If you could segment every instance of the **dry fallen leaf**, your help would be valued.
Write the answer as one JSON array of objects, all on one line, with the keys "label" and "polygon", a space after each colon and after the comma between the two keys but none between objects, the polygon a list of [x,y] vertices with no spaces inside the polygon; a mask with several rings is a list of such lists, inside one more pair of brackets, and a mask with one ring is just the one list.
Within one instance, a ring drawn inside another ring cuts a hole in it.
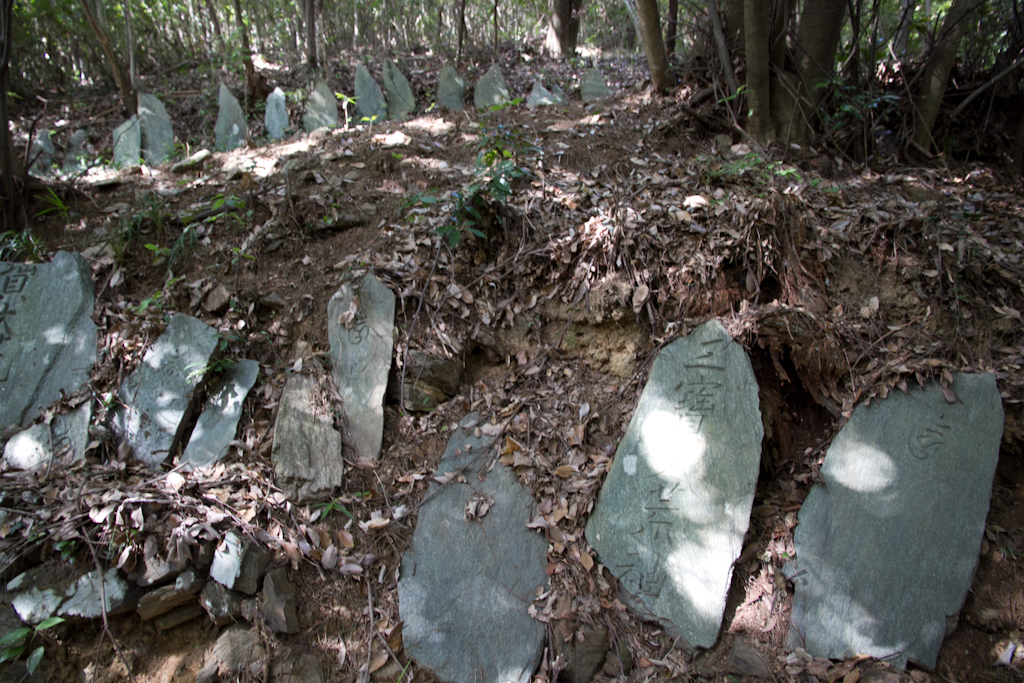
[{"label": "dry fallen leaf", "polygon": [[577,472],[576,466],[568,465],[563,465],[555,469],[554,474],[560,478],[567,479]]},{"label": "dry fallen leaf", "polygon": [[336,547],[332,543],[324,552],[320,561],[324,568],[330,570],[336,568],[338,561],[338,556]]},{"label": "dry fallen leaf", "polygon": [[342,529],[337,532],[338,539],[341,546],[348,549],[352,549],[354,546],[354,539],[351,533],[347,529]]}]

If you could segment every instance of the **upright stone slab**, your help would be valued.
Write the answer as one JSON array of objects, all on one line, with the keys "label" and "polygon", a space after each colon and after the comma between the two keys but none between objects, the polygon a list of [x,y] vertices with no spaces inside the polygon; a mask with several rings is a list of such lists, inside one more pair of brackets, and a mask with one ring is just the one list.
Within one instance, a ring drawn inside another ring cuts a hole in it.
[{"label": "upright stone slab", "polygon": [[389,118],[396,121],[402,121],[409,117],[416,109],[416,101],[408,82],[405,76],[393,62],[386,61],[383,68],[383,80],[388,99],[387,112]]},{"label": "upright stone slab", "polygon": [[80,173],[84,171],[88,168],[88,151],[86,146],[88,142],[88,135],[86,131],[79,129],[74,132],[69,140],[67,153],[65,155],[63,170],[65,174],[70,175]]},{"label": "upright stone slab", "polygon": [[501,71],[497,64],[493,64],[491,68],[484,74],[477,83],[474,92],[474,104],[478,110],[487,110],[494,106],[501,106],[510,101],[509,91]]},{"label": "upright stone slab", "polygon": [[977,563],[1004,423],[1002,406],[994,375],[955,375],[952,381],[957,401],[949,403],[935,382],[859,406],[830,446],[821,470],[826,486],[814,486],[801,508],[795,536],[796,572],[790,641],[816,656],[839,659],[857,654],[892,658],[901,667],[910,659],[933,668],[944,637],[955,626]]},{"label": "upright stone slab", "polygon": [[565,103],[565,98],[563,93],[556,87],[557,93],[545,88],[540,79],[537,78],[527,100],[527,106],[531,108],[535,108],[539,106],[560,105]]},{"label": "upright stone slab", "polygon": [[344,466],[341,435],[334,429],[332,416],[321,410],[313,399],[313,392],[316,387],[315,379],[297,374],[288,379],[283,390],[275,428],[272,452],[276,483],[289,497],[298,502],[313,501],[329,497],[333,489],[342,483]]},{"label": "upright stone slab", "polygon": [[584,71],[580,87],[581,99],[585,102],[589,102],[603,99],[609,96],[610,92],[602,74],[597,68],[591,68]]},{"label": "upright stone slab", "polygon": [[658,356],[585,530],[588,540],[628,594],[628,604],[641,615],[658,620],[673,636],[680,636],[691,646],[710,648],[718,637],[735,559],[739,556],[757,483],[763,430],[759,408],[758,388],[747,353],[728,334],[716,319],[668,345]]},{"label": "upright stone slab", "polygon": [[153,166],[161,164],[173,154],[174,135],[172,122],[162,102],[151,94],[138,94],[138,117],[141,128],[142,155],[146,163]]},{"label": "upright stone slab", "polygon": [[141,128],[138,116],[134,115],[116,128],[113,133],[113,165],[118,168],[122,168],[139,164],[141,156]]},{"label": "upright stone slab", "polygon": [[190,316],[175,313],[165,331],[145,354],[140,364],[121,386],[117,395],[119,405],[114,414],[113,424],[114,432],[128,443],[135,458],[152,468],[158,468],[179,446],[195,408],[195,391],[202,381],[211,358],[217,349],[218,337],[215,329]]},{"label": "upright stone slab", "polygon": [[270,139],[278,139],[284,136],[286,131],[290,124],[289,117],[286,105],[286,99],[284,91],[279,87],[275,87],[274,91],[267,97],[265,116],[265,127],[267,134]]},{"label": "upright stone slab", "polygon": [[33,139],[31,150],[31,155],[33,159],[31,170],[35,175],[47,175],[53,172],[53,165],[56,152],[50,132],[46,129],[38,130]]},{"label": "upright stone slab", "polygon": [[247,130],[245,115],[239,102],[234,96],[226,85],[221,83],[219,94],[219,112],[215,127],[216,149],[220,151],[230,151],[237,148],[245,141]]},{"label": "upright stone slab", "polygon": [[369,272],[357,283],[346,283],[328,302],[328,334],[333,365],[333,378],[343,401],[346,421],[346,441],[354,451],[357,459],[376,461],[382,444],[383,418],[383,402],[392,357],[395,295]]},{"label": "upright stone slab", "polygon": [[382,91],[364,64],[360,63],[356,69],[355,77],[356,119],[358,123],[381,122],[387,118],[387,110]]},{"label": "upright stone slab", "polygon": [[403,557],[398,591],[404,646],[419,665],[433,671],[440,679],[457,683],[527,683],[540,660],[545,637],[544,624],[529,617],[528,609],[538,587],[546,586],[546,543],[543,537],[527,529],[535,502],[505,465],[493,464],[495,437],[474,436],[477,414],[468,415],[452,437],[438,467],[438,477],[461,472],[464,478],[442,486],[433,481],[419,515],[412,543]]},{"label": "upright stone slab", "polygon": [[332,90],[324,80],[318,80],[306,103],[306,111],[303,118],[304,129],[308,133],[325,126],[332,128],[336,127],[338,114],[336,99]]},{"label": "upright stone slab", "polygon": [[465,81],[451,65],[446,65],[440,70],[437,98],[441,107],[453,111],[463,111],[465,106],[464,99]]},{"label": "upright stone slab", "polygon": [[13,425],[26,425],[63,394],[71,394],[87,381],[96,357],[97,329],[91,318],[94,308],[94,291],[89,266],[81,256],[59,251],[49,264],[29,265],[0,262],[0,429]]},{"label": "upright stone slab", "polygon": [[198,420],[181,460],[188,469],[210,466],[218,462],[227,454],[230,444],[235,438],[244,400],[256,381],[260,364],[252,360],[240,360],[229,367],[220,379],[211,389],[203,411]]}]

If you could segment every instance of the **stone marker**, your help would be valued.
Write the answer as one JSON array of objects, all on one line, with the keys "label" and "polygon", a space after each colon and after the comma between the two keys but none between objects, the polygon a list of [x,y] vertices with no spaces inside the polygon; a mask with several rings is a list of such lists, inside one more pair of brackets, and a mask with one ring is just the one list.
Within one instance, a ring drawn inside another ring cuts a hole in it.
[{"label": "stone marker", "polygon": [[219,94],[219,112],[215,127],[216,149],[220,151],[231,151],[242,145],[245,141],[247,132],[245,115],[239,102],[234,96],[226,85],[221,83]]},{"label": "stone marker", "polygon": [[27,425],[64,393],[71,394],[87,381],[96,356],[97,329],[91,318],[94,308],[94,291],[89,266],[81,256],[59,251],[49,264],[27,265],[0,262],[0,429],[15,425]]},{"label": "stone marker", "polygon": [[174,146],[173,124],[162,102],[151,94],[138,94],[138,118],[141,128],[141,136],[142,154],[146,163],[153,166],[161,164],[173,154]]},{"label": "stone marker", "polygon": [[446,65],[440,70],[437,98],[441,107],[453,111],[464,111],[464,101],[465,81],[451,65]]},{"label": "stone marker", "polygon": [[356,123],[379,123],[387,118],[387,110],[382,90],[363,63],[357,65],[355,76]]},{"label": "stone marker", "polygon": [[133,116],[116,128],[112,136],[113,140],[113,166],[121,168],[138,165],[141,157],[141,128],[137,114]]},{"label": "stone marker", "polygon": [[540,79],[536,80],[527,100],[527,106],[531,108],[535,108],[539,106],[558,105],[564,104],[566,100],[564,95],[556,85],[554,92],[545,88]]},{"label": "stone marker", "polygon": [[[415,660],[443,680],[464,683],[527,683],[539,662],[545,639],[545,625],[531,618],[528,609],[539,587],[547,585],[545,538],[525,528],[535,504],[529,492],[518,483],[514,474],[502,464],[493,464],[495,436],[473,436],[477,414],[468,415],[452,437],[435,475],[453,477],[444,487],[434,481],[421,508],[413,539],[402,560],[398,593],[404,645]],[[457,481],[455,473],[460,471],[464,478]],[[475,509],[467,518],[467,506]]]},{"label": "stone marker", "polygon": [[13,436],[5,445],[3,458],[10,468],[25,470],[47,466],[56,454],[66,455],[70,462],[84,458],[85,449],[89,442],[89,424],[91,412],[90,406],[87,402],[75,410],[63,415],[56,415],[50,425],[40,422]]},{"label": "stone marker", "polygon": [[477,82],[474,92],[474,104],[478,110],[488,110],[492,107],[504,105],[510,101],[509,91],[501,71],[497,64],[493,64],[491,68]]},{"label": "stone marker", "polygon": [[21,574],[6,585],[11,597],[11,603],[24,623],[35,625],[54,615],[92,619],[101,617],[104,610],[109,614],[116,614],[133,609],[136,596],[117,568],[110,568],[101,574],[98,569],[82,574],[53,572],[51,567],[40,565]]},{"label": "stone marker", "polygon": [[321,499],[342,483],[344,466],[341,435],[334,429],[331,415],[323,413],[314,405],[312,393],[317,383],[310,377],[295,375],[288,379],[282,392],[274,434],[272,453],[277,485],[292,499],[301,502]]},{"label": "stone marker", "polygon": [[372,273],[368,273],[356,283],[345,283],[328,303],[328,332],[335,385],[343,401],[346,421],[346,442],[354,451],[356,460],[376,461],[381,448],[383,429],[383,401],[392,357],[395,304],[395,297],[391,290],[376,279]]},{"label": "stone marker", "polygon": [[270,139],[278,139],[283,137],[290,124],[288,111],[286,105],[286,99],[284,91],[279,87],[275,87],[274,91],[267,97],[265,116],[265,128]]},{"label": "stone marker", "polygon": [[53,173],[53,166],[56,150],[50,133],[48,129],[43,129],[36,132],[31,149],[31,159],[34,159],[31,166],[31,171],[37,175],[47,175]]},{"label": "stone marker", "polygon": [[322,127],[336,128],[338,115],[337,102],[334,93],[324,80],[319,80],[307,99],[306,109],[303,119],[304,130],[308,133]]},{"label": "stone marker", "polygon": [[187,463],[186,469],[208,467],[218,462],[227,454],[230,443],[234,440],[244,400],[256,381],[259,370],[259,363],[252,360],[241,360],[229,367],[220,379],[211,389],[203,411],[197,422],[181,460],[182,464]]},{"label": "stone marker", "polygon": [[585,102],[589,102],[603,99],[609,96],[610,92],[602,74],[597,68],[590,68],[584,71],[580,87],[581,99]]},{"label": "stone marker", "polygon": [[210,578],[229,589],[252,595],[257,592],[268,563],[272,558],[272,552],[254,540],[241,536],[233,531],[228,531],[217,549],[210,570]]},{"label": "stone marker", "polygon": [[86,131],[79,129],[74,132],[69,140],[67,153],[65,155],[63,170],[65,174],[71,175],[83,172],[88,169],[88,151],[86,147],[88,140],[88,135]]},{"label": "stone marker", "polygon": [[828,449],[821,471],[826,487],[814,486],[801,508],[795,538],[797,571],[790,643],[804,647],[811,655],[839,659],[857,654],[888,658],[901,668],[910,659],[932,669],[944,637],[956,624],[977,563],[1004,424],[1002,406],[994,375],[954,375],[955,403],[949,404],[935,382],[859,406]]},{"label": "stone marker", "polygon": [[718,637],[735,559],[739,556],[757,482],[763,429],[759,408],[758,388],[748,356],[715,319],[670,344],[659,354],[586,527],[586,537],[627,594],[629,605],[643,616],[656,619],[674,636],[681,636],[690,647],[712,647]]},{"label": "stone marker", "polygon": [[402,121],[409,117],[416,109],[416,101],[408,82],[405,76],[393,62],[389,61],[384,63],[382,74],[384,85],[388,98],[387,110],[388,118],[397,121]]},{"label": "stone marker", "polygon": [[178,449],[195,408],[196,390],[204,378],[209,363],[218,346],[218,336],[215,329],[190,316],[174,313],[165,331],[145,354],[141,363],[122,385],[117,395],[120,404],[114,413],[113,426],[116,435],[128,442],[135,458],[155,469]]}]

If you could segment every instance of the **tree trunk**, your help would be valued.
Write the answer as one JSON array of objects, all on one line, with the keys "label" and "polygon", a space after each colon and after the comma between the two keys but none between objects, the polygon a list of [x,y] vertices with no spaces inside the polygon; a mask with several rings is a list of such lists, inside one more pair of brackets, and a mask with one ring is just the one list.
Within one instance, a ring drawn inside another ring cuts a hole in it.
[{"label": "tree trunk", "polygon": [[580,25],[579,12],[582,6],[582,0],[549,0],[549,17],[545,48],[551,56],[560,57],[569,57],[574,54],[577,46]]},{"label": "tree trunk", "polygon": [[637,0],[637,6],[642,33],[641,37],[651,76],[653,89],[658,92],[665,92],[669,86],[667,58],[659,20],[657,0]]},{"label": "tree trunk", "polygon": [[462,54],[466,31],[465,16],[465,8],[466,0],[459,0],[458,13],[458,40],[456,61],[460,63]]},{"label": "tree trunk", "polygon": [[632,23],[636,37],[642,40],[643,32],[637,6],[637,0],[622,0]]},{"label": "tree trunk", "polygon": [[307,58],[307,64],[311,71],[315,72],[319,69],[318,64],[316,38],[316,13],[315,0],[302,0],[305,25],[305,38]]},{"label": "tree trunk", "polygon": [[748,132],[754,139],[766,144],[773,142],[775,138],[775,127],[772,120],[770,101],[771,85],[771,72],[770,51],[771,39],[770,4],[761,0],[744,0],[744,40],[746,55],[746,78],[747,90],[746,94],[750,116],[747,123]]},{"label": "tree trunk", "polygon": [[136,104],[133,90],[125,79],[121,65],[104,32],[97,22],[89,5],[89,0],[79,0],[85,16],[98,41],[103,52],[109,64],[118,88],[122,96],[124,114],[129,115],[136,109]]},{"label": "tree trunk", "polygon": [[224,40],[218,16],[212,0],[205,0],[205,4],[210,17],[217,43],[217,47],[222,55],[226,53]]},{"label": "tree trunk", "polygon": [[246,75],[247,87],[247,99],[250,104],[256,101],[265,101],[269,93],[269,89],[263,78],[256,73],[251,56],[251,49],[248,36],[248,32],[242,12],[240,0],[234,0],[234,7],[239,27],[242,45],[242,59]]},{"label": "tree trunk", "polygon": [[[847,0],[806,0],[797,33],[797,102],[799,110],[793,117],[792,123],[786,122],[786,139],[804,144],[810,137],[812,122],[819,116],[818,107],[827,84],[831,79],[837,50],[847,8]],[[777,120],[777,125],[784,123]]]},{"label": "tree trunk", "polygon": [[734,98],[737,93],[737,86],[732,64],[731,55],[727,45],[718,8],[717,0],[708,0],[708,10],[712,21],[713,31],[718,50],[720,60],[729,89],[729,95]]},{"label": "tree trunk", "polygon": [[499,18],[498,17],[498,0],[494,0],[493,9],[493,24],[494,42],[493,53],[494,61],[497,62],[498,58]]},{"label": "tree trunk", "polygon": [[977,0],[953,0],[945,20],[935,47],[925,67],[921,89],[916,103],[915,128],[913,143],[925,151],[930,151],[934,144],[932,129],[940,109],[950,71],[958,51],[961,40],[968,27],[967,16],[977,4]]},{"label": "tree trunk", "polygon": [[900,20],[893,41],[893,50],[896,56],[902,58],[906,52],[908,47],[911,24],[912,24],[917,2],[914,0],[901,0]]},{"label": "tree trunk", "polygon": [[138,73],[135,59],[134,40],[131,17],[130,0],[124,0],[123,6],[125,15],[125,30],[126,50],[128,54],[129,64],[129,72],[130,84],[133,90],[137,89]]},{"label": "tree trunk", "polygon": [[4,218],[3,231],[15,231],[15,189],[13,167],[13,142],[10,135],[8,106],[10,43],[12,33],[11,28],[14,0],[0,0],[0,39],[3,43],[0,47],[0,127],[0,171],[3,183],[3,214]]},{"label": "tree trunk", "polygon": [[678,22],[678,0],[668,0],[668,13],[666,27],[666,56],[672,56],[675,51]]}]

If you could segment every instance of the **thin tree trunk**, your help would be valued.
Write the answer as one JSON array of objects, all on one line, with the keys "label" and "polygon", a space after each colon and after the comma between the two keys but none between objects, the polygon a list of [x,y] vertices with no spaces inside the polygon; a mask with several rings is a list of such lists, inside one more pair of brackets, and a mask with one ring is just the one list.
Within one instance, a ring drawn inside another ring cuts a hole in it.
[{"label": "thin tree trunk", "polygon": [[494,60],[497,61],[498,57],[499,20],[498,15],[498,0],[494,0],[493,9],[493,22],[494,44]]},{"label": "thin tree trunk", "polygon": [[719,57],[725,76],[728,86],[730,96],[735,96],[738,89],[728,46],[726,42],[721,20],[718,10],[717,0],[708,0],[708,10],[711,18],[714,34],[718,49]]},{"label": "thin tree trunk", "polygon": [[657,0],[638,0],[637,5],[642,31],[641,37],[651,76],[653,89],[658,92],[665,92],[669,86],[667,58],[659,20]]},{"label": "thin tree trunk", "polygon": [[668,0],[668,14],[666,24],[666,56],[668,57],[673,55],[675,51],[678,20],[678,0]]},{"label": "thin tree trunk", "polygon": [[8,106],[10,43],[14,0],[0,0],[0,38],[3,42],[0,48],[0,127],[0,172],[3,182],[4,230],[15,230],[15,191],[13,167],[13,142],[10,135]]},{"label": "thin tree trunk", "polygon": [[643,31],[637,5],[637,0],[622,0],[632,23],[636,37],[642,41],[643,39]]},{"label": "thin tree trunk", "polygon": [[129,64],[129,76],[132,89],[136,91],[138,78],[136,61],[135,60],[134,39],[132,27],[130,0],[124,0],[123,6],[125,14],[125,28],[126,50],[128,54]]},{"label": "thin tree trunk", "polygon": [[269,93],[269,89],[261,77],[256,73],[251,56],[251,49],[248,36],[248,32],[242,12],[240,0],[233,0],[234,8],[239,26],[242,45],[242,58],[246,76],[247,86],[247,98],[250,102],[266,100]]},{"label": "thin tree trunk", "polygon": [[550,0],[549,5],[548,27],[545,43],[545,48],[551,56],[562,57],[568,57],[574,54],[577,46],[580,23],[579,14],[582,5],[581,0]]},{"label": "thin tree trunk", "polygon": [[750,116],[747,123],[748,132],[758,141],[766,144],[772,142],[775,138],[770,105],[771,85],[771,72],[770,55],[771,37],[770,5],[762,0],[744,0],[744,39],[746,55],[746,78],[747,90],[746,94]]},{"label": "thin tree trunk", "polygon": [[458,15],[458,33],[457,54],[456,59],[457,63],[461,61],[466,30],[465,17],[465,8],[466,0],[459,0]]},{"label": "thin tree trunk", "polygon": [[223,35],[216,9],[213,4],[212,0],[205,0],[205,5],[210,17],[217,43],[217,47],[222,55],[226,53],[226,50]]},{"label": "thin tree trunk", "polygon": [[977,0],[953,0],[933,52],[925,67],[921,88],[916,105],[915,120],[914,144],[925,151],[930,151],[933,146],[932,128],[939,113],[949,74],[959,48],[960,42],[968,27],[967,16],[976,6]]},{"label": "thin tree trunk", "polygon": [[307,57],[307,64],[312,71],[317,71],[318,65],[316,38],[316,24],[315,15],[316,11],[315,0],[303,0],[303,4],[305,24],[305,37]]},{"label": "thin tree trunk", "polygon": [[910,30],[917,2],[914,0],[901,0],[900,21],[893,40],[893,49],[895,54],[902,59],[907,51],[909,40]]},{"label": "thin tree trunk", "polygon": [[122,95],[124,112],[127,115],[135,109],[134,91],[125,79],[120,63],[105,34],[94,17],[88,0],[80,0],[83,11],[90,26],[94,33],[109,64],[118,88]]}]

